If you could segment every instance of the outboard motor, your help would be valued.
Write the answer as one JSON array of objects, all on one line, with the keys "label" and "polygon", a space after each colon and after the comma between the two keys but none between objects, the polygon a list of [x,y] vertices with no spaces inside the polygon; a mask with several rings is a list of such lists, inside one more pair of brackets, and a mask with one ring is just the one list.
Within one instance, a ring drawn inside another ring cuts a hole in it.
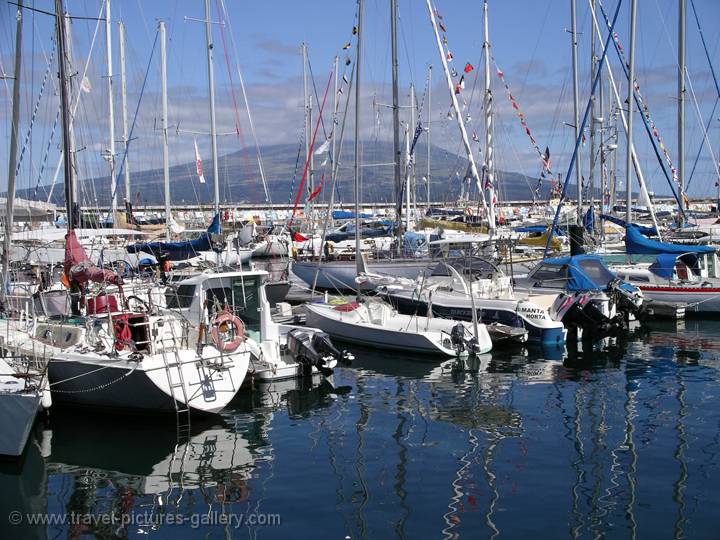
[{"label": "outboard motor", "polygon": [[328,376],[333,373],[331,369],[326,367],[328,363],[334,360],[348,363],[353,359],[352,355],[344,351],[341,353],[332,343],[328,334],[321,332],[315,332],[299,329],[294,329],[288,333],[287,340],[287,344],[288,350],[295,360],[297,362],[303,366],[303,375],[312,375],[312,368],[315,367],[323,376]]},{"label": "outboard motor", "polygon": [[643,297],[642,290],[617,278],[612,280],[608,284],[608,292],[615,302],[618,315],[622,317],[623,321],[626,325],[632,320],[638,319],[644,314],[643,305]]},{"label": "outboard motor", "polygon": [[462,353],[465,349],[466,342],[465,333],[465,328],[462,323],[458,323],[452,327],[450,335],[451,339],[451,343],[453,347],[458,355]]}]

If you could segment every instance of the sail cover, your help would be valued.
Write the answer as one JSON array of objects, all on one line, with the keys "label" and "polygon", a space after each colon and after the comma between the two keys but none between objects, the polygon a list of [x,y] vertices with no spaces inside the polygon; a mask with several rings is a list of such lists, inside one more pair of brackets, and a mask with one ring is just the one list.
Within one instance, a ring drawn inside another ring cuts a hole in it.
[{"label": "sail cover", "polygon": [[[642,225],[632,224],[635,227],[645,236],[657,236],[657,231],[654,227],[640,226]],[[614,223],[623,227],[627,227],[627,222],[619,218],[606,214],[602,214],[601,218],[607,221]]]},{"label": "sail cover", "polygon": [[213,245],[211,239],[211,235],[216,234],[220,234],[221,230],[220,223],[220,217],[217,213],[206,232],[202,233],[200,237],[194,240],[177,242],[161,242],[139,243],[130,245],[126,248],[129,253],[138,253],[142,252],[154,255],[158,259],[174,261],[180,261],[189,259],[198,256],[201,252],[205,252],[213,250]]},{"label": "sail cover", "polygon": [[72,281],[82,284],[87,282],[119,284],[119,278],[117,274],[109,270],[100,268],[91,261],[87,255],[84,249],[78,240],[74,230],[70,230],[65,236],[66,242],[65,248],[64,271],[67,277]]},{"label": "sail cover", "polygon": [[643,235],[636,225],[632,224],[626,224],[626,239],[625,237],[626,251],[629,254],[674,254],[697,253],[711,253],[715,251],[715,248],[708,246],[675,244],[649,239]]}]

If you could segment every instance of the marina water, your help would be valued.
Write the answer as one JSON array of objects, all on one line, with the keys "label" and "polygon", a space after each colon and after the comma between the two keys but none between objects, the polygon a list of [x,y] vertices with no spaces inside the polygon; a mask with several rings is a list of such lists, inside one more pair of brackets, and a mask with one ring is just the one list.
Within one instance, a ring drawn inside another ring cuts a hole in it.
[{"label": "marina water", "polygon": [[96,416],[78,410],[58,408],[40,422],[21,462],[0,464],[1,538],[597,538],[717,538],[720,419],[720,322],[692,320],[676,323],[655,322],[627,339],[561,349],[497,349],[473,366],[452,366],[354,347],[355,365],[337,369],[330,384],[277,383],[256,392],[243,391],[221,418],[194,421],[189,443],[178,444],[172,419]]}]

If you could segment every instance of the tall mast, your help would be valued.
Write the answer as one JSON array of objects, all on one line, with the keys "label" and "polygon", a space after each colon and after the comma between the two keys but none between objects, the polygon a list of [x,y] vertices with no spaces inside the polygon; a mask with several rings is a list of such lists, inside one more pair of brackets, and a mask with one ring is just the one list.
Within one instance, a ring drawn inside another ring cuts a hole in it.
[{"label": "tall mast", "polygon": [[430,144],[431,114],[431,99],[432,77],[432,65],[428,65],[428,88],[427,111],[427,124],[426,128],[427,132],[427,137],[426,141],[427,147],[427,205],[429,210],[431,203],[431,193],[430,189],[431,175],[431,148]]},{"label": "tall mast", "polygon": [[[576,17],[576,0],[571,0],[571,27],[572,59],[573,83],[574,132],[575,136],[576,141],[580,135],[579,116],[578,73],[577,60],[577,40]],[[583,221],[582,210],[582,176],[581,155],[577,151],[575,172],[577,191],[577,221],[578,225],[582,225]]]},{"label": "tall mast", "polygon": [[63,150],[65,155],[64,166],[64,186],[66,205],[68,232],[77,227],[74,194],[74,171],[72,166],[71,133],[70,135],[69,99],[67,83],[66,21],[63,10],[63,0],[55,0],[56,26],[58,49],[60,88],[61,112],[63,135]]},{"label": "tall mast", "polygon": [[358,0],[358,15],[356,65],[355,108],[354,159],[354,201],[355,223],[355,245],[356,273],[359,275],[364,270],[364,265],[360,248],[360,208],[359,201],[360,191],[359,187],[360,181],[360,103],[361,93],[360,89],[361,85],[361,59],[362,45],[364,0]]},{"label": "tall mast", "polygon": [[205,16],[208,70],[208,86],[210,109],[211,142],[214,180],[214,204],[215,214],[219,214],[220,210],[219,176],[218,155],[216,129],[215,102],[214,74],[213,65],[213,43],[212,30],[210,16],[210,9],[209,0],[205,0]]},{"label": "tall mast", "polygon": [[[302,43],[303,69],[303,85],[305,109],[306,121],[306,134],[305,138],[306,148],[306,156],[309,155],[308,174],[308,199],[314,190],[314,152],[310,152],[310,144],[312,137],[312,96],[309,90],[307,73],[307,69],[309,64],[309,60],[307,43]],[[311,200],[309,204],[311,209],[310,214],[310,228],[313,229],[314,221],[314,216],[312,210],[314,204]]]},{"label": "tall mast", "polygon": [[412,161],[410,153],[411,151],[411,141],[414,136],[415,128],[415,96],[414,87],[411,83],[410,90],[410,117],[408,127],[406,131],[406,179],[405,183],[406,223],[405,230],[411,230],[412,226],[411,220],[412,190]]},{"label": "tall mast", "polygon": [[[450,73],[438,29],[434,11],[430,0],[426,0],[426,3],[435,35],[437,45],[451,98],[452,105],[454,110],[467,158],[469,162],[472,174],[476,182],[481,195],[481,199],[484,209],[489,212],[475,161],[469,141],[462,116],[454,90],[454,85]],[[494,219],[489,224],[490,229],[494,229],[495,225]]]},{"label": "tall mast", "polygon": [[[686,0],[679,0],[679,17],[678,40],[678,147],[678,179],[680,191],[680,200],[684,202],[685,176],[685,147],[684,143],[685,109],[685,42],[686,4]],[[682,219],[683,212],[680,208],[680,219]]]},{"label": "tall mast", "polygon": [[168,136],[168,117],[167,94],[167,77],[166,54],[166,38],[165,21],[159,21],[160,41],[161,65],[162,108],[163,159],[163,169],[164,187],[166,230],[166,239],[170,240],[171,205],[170,192],[169,165]]},{"label": "tall mast", "polygon": [[125,201],[131,201],[130,188],[130,178],[127,154],[129,142],[127,108],[126,83],[125,43],[125,28],[124,24],[121,20],[119,23],[119,43],[120,65],[121,93],[122,119],[123,133],[122,137],[123,143],[123,160],[122,164],[124,175],[124,185]]},{"label": "tall mast", "polygon": [[105,20],[106,47],[107,69],[106,74],[107,82],[109,123],[108,127],[109,131],[109,148],[106,155],[110,170],[111,186],[111,205],[113,220],[117,209],[117,179],[115,176],[115,135],[113,94],[112,51],[111,16],[111,4],[110,0],[105,0],[106,13]]},{"label": "tall mast", "polygon": [[[80,97],[83,92],[77,92],[77,97],[72,108],[67,110],[69,124],[68,135],[68,148],[71,154],[64,154],[65,156],[69,155],[70,165],[73,171],[77,171],[77,155],[74,134],[74,119]],[[64,27],[64,39],[66,68],[73,65],[72,47],[70,39],[71,33],[71,19],[63,13]],[[73,202],[77,202],[78,198],[78,186],[76,182],[72,182],[72,194]],[[72,93],[72,78],[70,74],[67,74],[68,78],[66,82],[68,86],[68,104]]]},{"label": "tall mast", "polygon": [[632,170],[631,165],[633,142],[633,113],[634,91],[635,67],[636,16],[637,8],[637,0],[631,0],[630,27],[630,31],[628,89],[627,105],[628,109],[627,122],[626,174],[626,221],[628,224],[632,222]]},{"label": "tall mast", "polygon": [[397,0],[390,0],[391,58],[392,88],[393,137],[394,186],[396,221],[395,226],[396,246],[397,252],[400,253],[401,245],[402,203],[401,157],[400,140],[399,99],[398,76],[397,41]]},{"label": "tall mast", "polygon": [[[595,152],[597,132],[597,126],[596,122],[597,114],[596,110],[598,101],[602,102],[602,78],[598,86],[598,98],[594,95],[590,96],[591,102],[589,144],[589,165],[588,188],[588,205],[591,213],[594,213],[594,183],[596,160]],[[590,75],[590,85],[593,81],[595,76],[597,66],[596,47],[596,38],[594,30],[591,34],[591,52]],[[595,8],[595,0],[591,0],[590,8],[593,12]]]},{"label": "tall mast", "polygon": [[17,141],[19,125],[20,99],[20,91],[22,34],[23,24],[23,0],[18,0],[16,26],[16,37],[13,88],[13,103],[10,140],[10,150],[8,164],[8,181],[6,197],[6,218],[3,249],[2,287],[0,291],[0,298],[5,301],[7,291],[6,286],[9,280],[9,272],[11,244],[11,238],[13,227],[14,200],[15,196],[17,156]]},{"label": "tall mast", "polygon": [[484,39],[483,45],[485,60],[485,111],[486,115],[485,134],[485,165],[486,183],[488,195],[488,220],[491,225],[490,230],[495,229],[495,203],[494,170],[492,136],[493,129],[492,96],[490,85],[490,49],[489,38],[488,5],[487,0],[484,0],[483,7]]}]

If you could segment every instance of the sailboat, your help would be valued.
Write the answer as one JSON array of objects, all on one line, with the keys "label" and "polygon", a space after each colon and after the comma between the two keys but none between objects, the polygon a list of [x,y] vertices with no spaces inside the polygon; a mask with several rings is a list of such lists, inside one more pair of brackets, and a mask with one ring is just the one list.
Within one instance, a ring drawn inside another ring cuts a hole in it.
[{"label": "sailboat", "polygon": [[237,334],[229,335],[223,321],[212,319],[207,332],[190,326],[185,319],[173,312],[132,307],[124,295],[121,278],[114,272],[97,266],[88,258],[75,233],[78,212],[73,193],[74,171],[70,163],[69,114],[65,48],[66,40],[62,0],[55,0],[61,105],[65,164],[65,197],[67,208],[67,231],[65,238],[64,278],[69,290],[71,316],[59,319],[45,317],[22,321],[3,320],[4,346],[34,365],[47,366],[51,390],[59,401],[101,409],[150,412],[173,412],[187,424],[191,410],[216,414],[229,403],[241,386],[249,365],[250,353]]},{"label": "sailboat", "polygon": [[[47,386],[46,373],[42,366],[34,366],[26,363],[7,344],[5,335],[0,340],[0,419],[0,456],[18,457],[22,454],[39,410],[50,407],[51,402]],[[17,12],[16,53],[14,75],[13,108],[8,181],[8,195],[6,199],[6,215],[4,236],[0,296],[3,311],[7,317],[12,311],[12,303],[8,297],[10,276],[9,271],[11,255],[11,234],[13,229],[17,138],[17,126],[19,121],[20,101],[20,85],[23,11],[22,2],[19,2]]]}]

